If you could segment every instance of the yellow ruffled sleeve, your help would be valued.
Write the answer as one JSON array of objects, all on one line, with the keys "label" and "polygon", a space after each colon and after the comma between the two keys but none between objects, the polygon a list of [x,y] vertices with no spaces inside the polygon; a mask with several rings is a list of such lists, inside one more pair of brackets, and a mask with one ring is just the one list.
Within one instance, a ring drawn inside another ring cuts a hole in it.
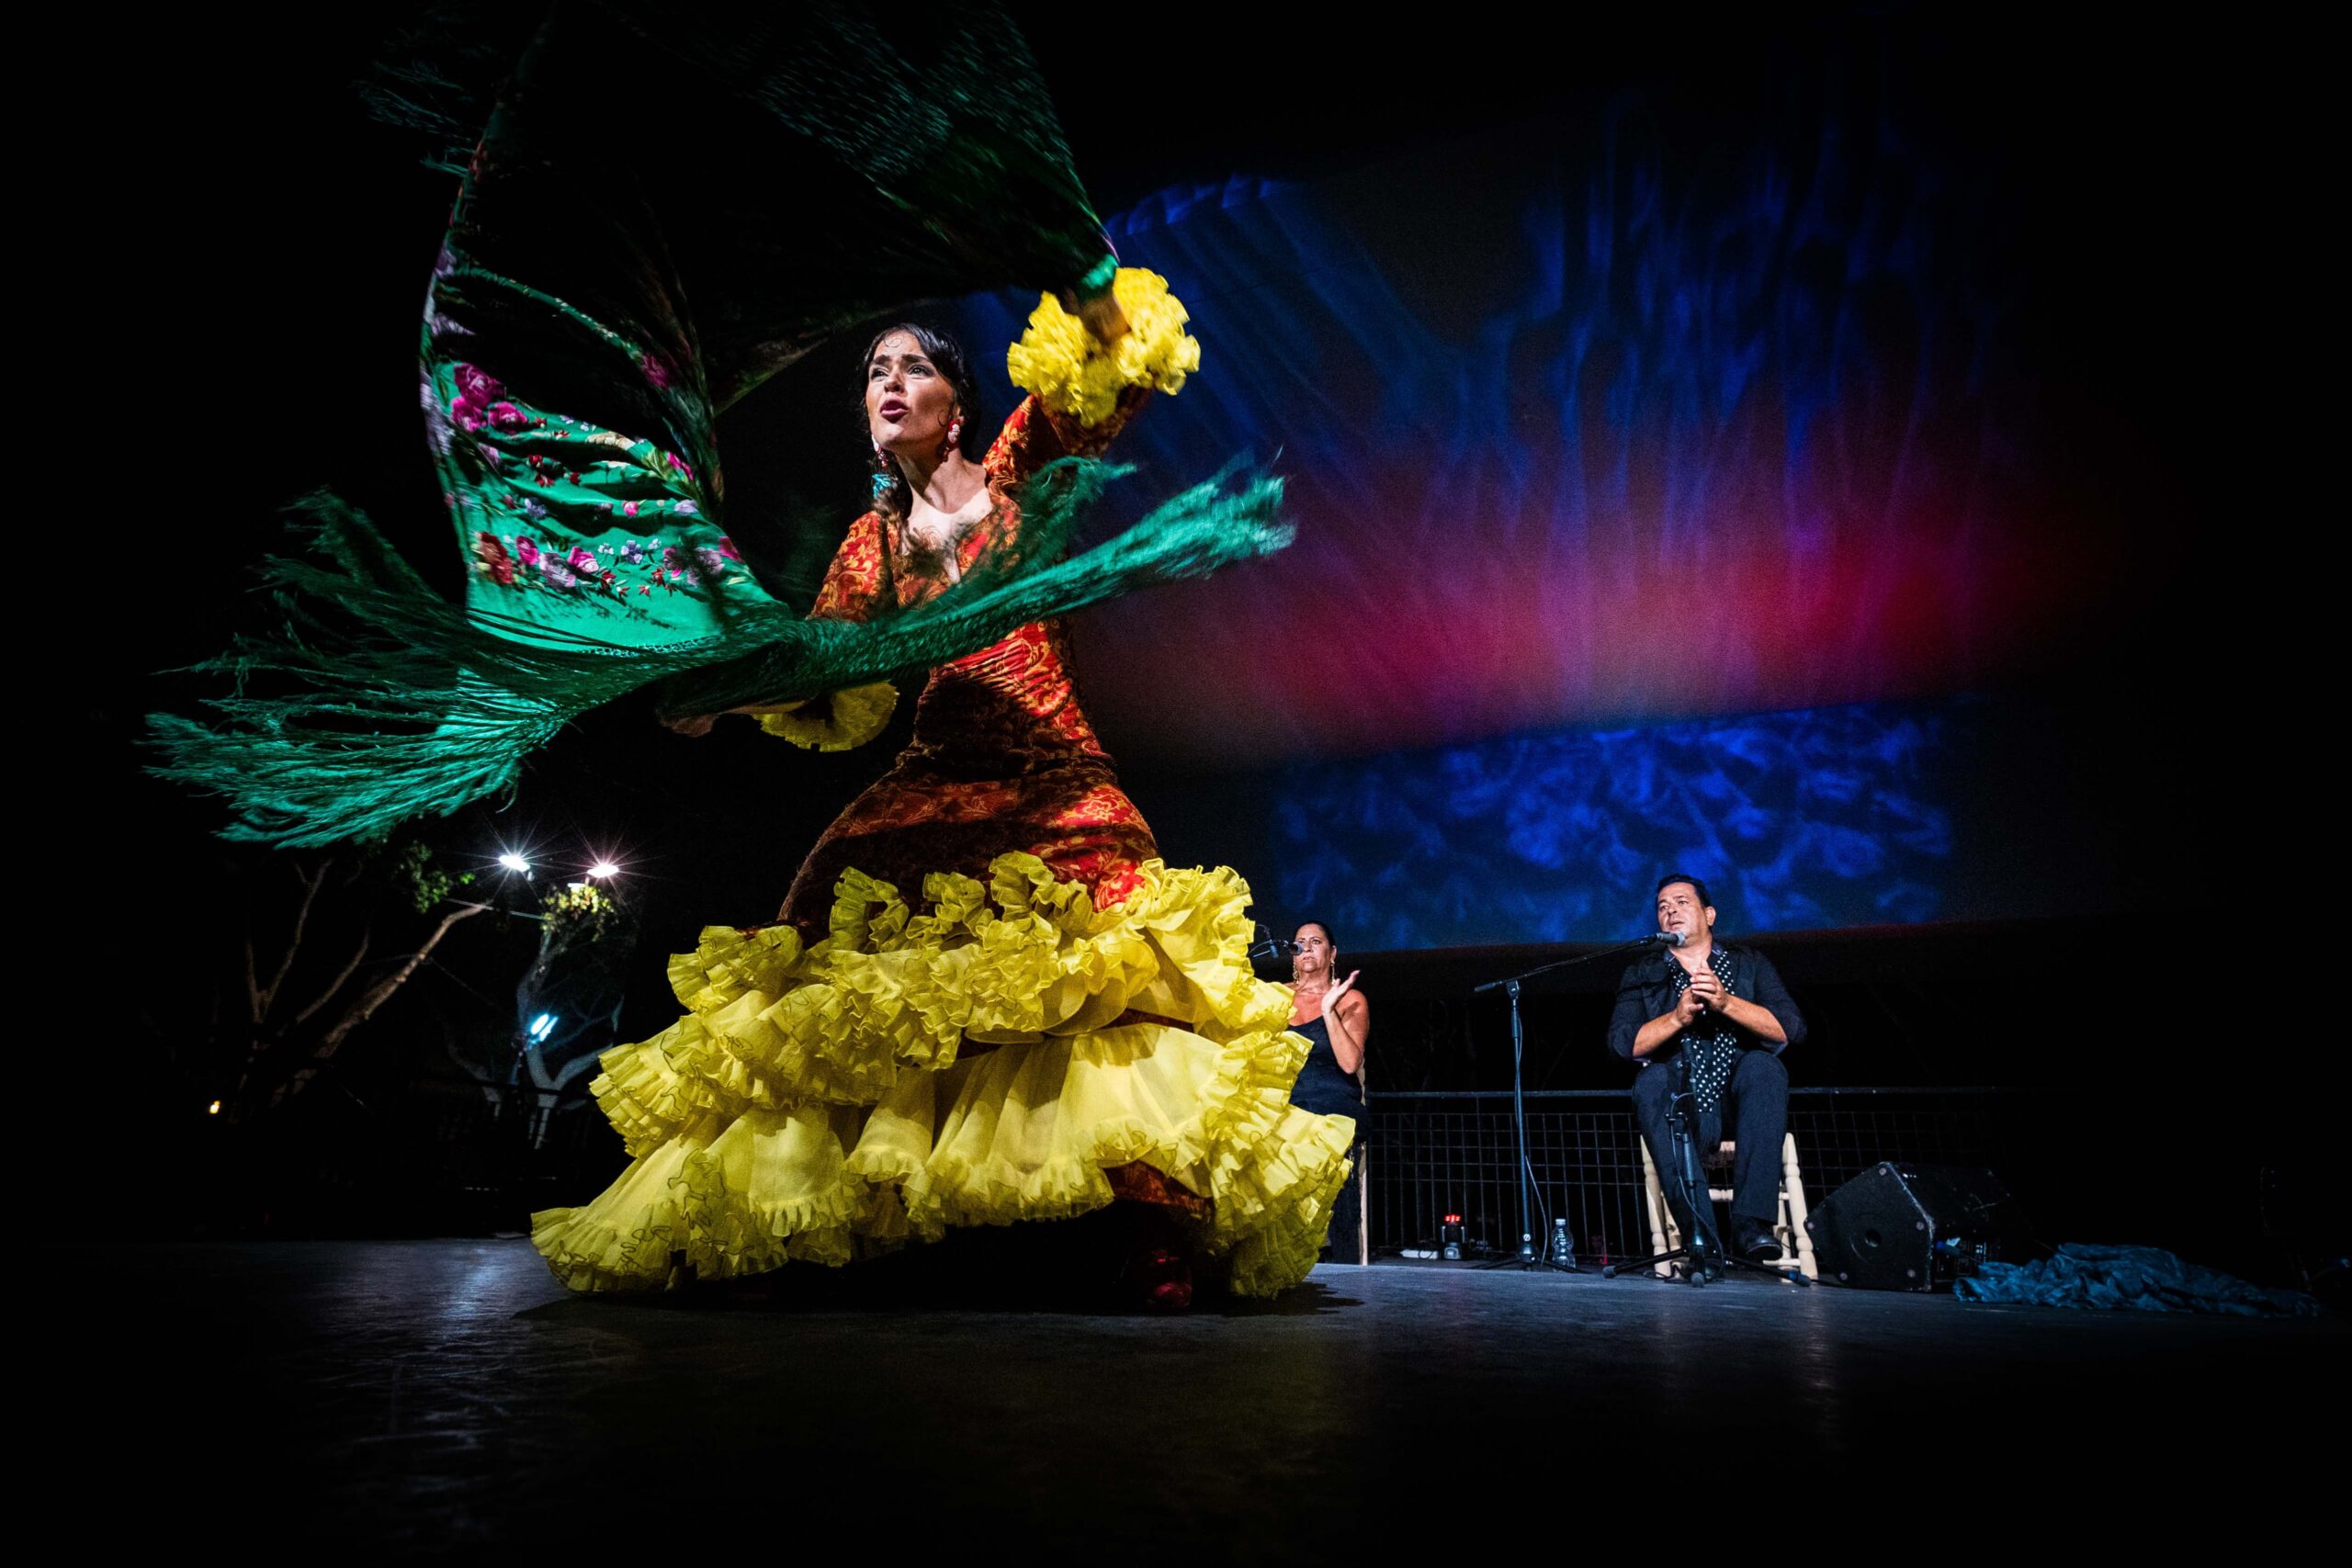
[{"label": "yellow ruffled sleeve", "polygon": [[1084,426],[1098,426],[1110,419],[1122,394],[1136,387],[1175,393],[1200,364],[1200,344],[1183,330],[1190,315],[1161,276],[1146,269],[1120,267],[1113,279],[1113,292],[1130,330],[1114,344],[1102,344],[1050,294],[1043,295],[1021,339],[1008,350],[1007,373],[1015,386],[1035,396],[1049,412]]},{"label": "yellow ruffled sleeve", "polygon": [[846,750],[866,743],[886,728],[898,703],[898,691],[886,682],[840,691],[785,711],[759,715],[760,728],[806,749],[830,752]]}]

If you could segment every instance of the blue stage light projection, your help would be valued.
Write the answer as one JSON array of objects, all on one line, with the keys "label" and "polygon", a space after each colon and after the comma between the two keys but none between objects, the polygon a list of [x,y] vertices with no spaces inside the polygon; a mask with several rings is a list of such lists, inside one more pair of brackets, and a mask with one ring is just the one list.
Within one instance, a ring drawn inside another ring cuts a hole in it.
[{"label": "blue stage light projection", "polygon": [[[2052,352],[2067,313],[2037,292],[2035,236],[2018,231],[2018,168],[1953,152],[1900,83],[1825,76],[1694,155],[1635,97],[1549,136],[1540,157],[1510,134],[1302,185],[1250,177],[1159,196],[1109,223],[1125,260],[1164,272],[1193,310],[1204,362],[1180,397],[1157,400],[1114,451],[1143,468],[1126,502],[1140,506],[1244,451],[1279,459],[1299,541],[1275,558],[1077,618],[1079,665],[1090,711],[1115,753],[1164,792],[1138,795],[1180,859],[1226,857],[1252,877],[1268,919],[1328,914],[1357,950],[1611,938],[1645,928],[1653,880],[1670,865],[1709,876],[1736,931],[2038,915],[2080,908],[2103,871],[2075,847],[2104,830],[2095,793],[2054,807],[2049,779],[2080,771],[2094,742],[2014,709],[2013,694],[2106,636],[2143,583],[2177,568],[2181,539],[2112,500],[2112,475],[2162,471],[2161,453],[2067,446],[2105,397],[2094,362]],[[1017,336],[1035,295],[965,301],[957,326],[975,345]],[[1161,806],[1174,789],[1206,789],[1223,807]]]},{"label": "blue stage light projection", "polygon": [[1360,951],[1525,942],[1604,941],[1645,931],[1656,879],[1673,869],[1707,879],[1727,932],[1926,921],[1944,915],[1957,834],[1947,800],[1984,705],[1966,700],[1923,705],[1867,705],[1626,728],[1519,737],[1437,750],[1297,766],[1282,772],[1271,855],[1278,870],[1261,900],[1300,917],[1319,911]]},{"label": "blue stage light projection", "polygon": [[[1564,132],[1544,159],[1485,142],[1304,185],[1246,177],[1155,197],[1110,222],[1123,256],[1164,272],[1193,310],[1204,366],[1179,396],[1157,400],[1123,434],[1114,455],[1143,465],[1125,499],[1136,507],[1250,451],[1284,473],[1299,542],[1271,561],[1143,597],[1077,624],[1091,713],[1125,757],[1235,769],[1586,725],[1878,701],[1973,689],[2054,658],[2098,616],[2127,551],[2112,520],[2079,515],[2038,477],[2030,355],[2015,317],[2031,285],[1985,171],[1941,169],[1926,143],[1875,133],[1867,116],[1835,104],[1768,125],[1702,172],[1668,164],[1660,129],[1634,104]],[[957,325],[974,344],[1017,336],[1035,294],[968,301]]]}]

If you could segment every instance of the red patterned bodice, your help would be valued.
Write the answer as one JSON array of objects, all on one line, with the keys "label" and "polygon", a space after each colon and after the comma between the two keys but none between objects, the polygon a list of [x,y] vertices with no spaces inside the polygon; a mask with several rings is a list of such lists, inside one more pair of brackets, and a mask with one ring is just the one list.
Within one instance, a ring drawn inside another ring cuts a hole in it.
[{"label": "red patterned bodice", "polygon": [[[1118,785],[1114,767],[1080,706],[1059,623],[1025,625],[993,646],[935,668],[918,700],[912,740],[886,773],[830,826],[795,879],[781,918],[821,932],[839,875],[851,867],[896,885],[910,899],[919,898],[922,875],[943,870],[984,878],[989,860],[1011,850],[1036,853],[1061,877],[1086,885],[1101,906],[1115,905],[1134,888],[1136,866],[1159,852],[1147,824]],[[1016,547],[1020,520],[1014,488],[1044,465],[1066,455],[1097,455],[1144,399],[1136,391],[1100,427],[1080,427],[1055,417],[1032,397],[1016,408],[984,459],[992,510],[959,541],[959,570],[969,570],[984,553]],[[813,617],[864,620],[882,603],[917,604],[950,589],[943,573],[926,573],[876,513],[860,517],[838,551],[811,612]]]}]

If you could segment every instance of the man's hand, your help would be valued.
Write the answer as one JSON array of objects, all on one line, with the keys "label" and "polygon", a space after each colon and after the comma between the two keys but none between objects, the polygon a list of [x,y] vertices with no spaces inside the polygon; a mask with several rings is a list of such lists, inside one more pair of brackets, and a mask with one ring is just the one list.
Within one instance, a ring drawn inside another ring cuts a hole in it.
[{"label": "man's hand", "polygon": [[1668,1044],[1678,1033],[1692,1025],[1705,1010],[1705,1005],[1694,987],[1685,988],[1675,999],[1668,1011],[1643,1023],[1635,1034],[1631,1055],[1637,1058],[1646,1057]]},{"label": "man's hand", "polygon": [[1686,997],[1697,997],[1704,1007],[1720,1011],[1724,1010],[1730,999],[1729,992],[1724,989],[1716,975],[1712,970],[1692,976]]}]

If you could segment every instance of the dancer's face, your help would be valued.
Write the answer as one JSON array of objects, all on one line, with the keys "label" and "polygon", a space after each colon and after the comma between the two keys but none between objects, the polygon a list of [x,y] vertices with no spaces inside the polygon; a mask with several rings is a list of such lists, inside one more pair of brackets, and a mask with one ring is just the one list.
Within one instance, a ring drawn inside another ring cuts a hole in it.
[{"label": "dancer's face", "polygon": [[1309,923],[1297,928],[1294,938],[1297,950],[1294,962],[1294,972],[1302,976],[1329,972],[1332,950],[1329,937],[1319,925]]},{"label": "dancer's face", "polygon": [[951,384],[910,333],[892,332],[877,343],[868,362],[865,394],[872,440],[892,453],[932,455],[939,451],[956,412],[956,396]]}]

